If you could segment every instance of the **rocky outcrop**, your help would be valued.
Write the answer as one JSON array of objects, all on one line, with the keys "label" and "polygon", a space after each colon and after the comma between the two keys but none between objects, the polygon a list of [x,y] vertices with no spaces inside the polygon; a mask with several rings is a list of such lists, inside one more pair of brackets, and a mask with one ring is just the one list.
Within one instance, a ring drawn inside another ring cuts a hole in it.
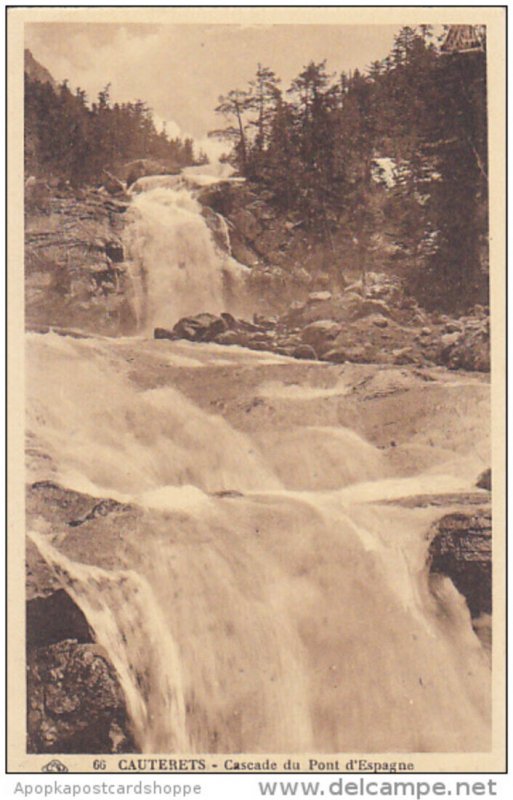
[{"label": "rocky outcrop", "polygon": [[309,290],[322,288],[327,282],[334,287],[341,287],[345,282],[338,257],[334,258],[332,241],[327,239],[324,232],[316,234],[306,228],[304,220],[293,213],[279,213],[271,204],[265,192],[252,186],[249,182],[224,181],[213,186],[204,187],[198,194],[199,202],[225,218],[228,226],[230,251],[234,258],[251,269],[249,279],[262,309],[283,312],[288,304],[299,296],[304,297]]},{"label": "rocky outcrop", "polygon": [[429,315],[410,298],[404,295],[397,280],[385,275],[368,275],[365,291],[360,284],[354,284],[342,292],[334,293],[327,290],[310,292],[305,301],[293,301],[285,313],[278,315],[255,313],[252,322],[235,318],[229,314],[214,315],[202,314],[180,320],[172,330],[156,329],[154,338],[185,339],[192,341],[211,341],[225,345],[238,345],[257,350],[265,350],[299,358],[319,359],[331,363],[356,363],[427,366],[442,365],[454,369],[489,371],[489,345],[488,322],[485,311],[479,308],[464,318],[452,320],[445,316]]},{"label": "rocky outcrop", "polygon": [[[279,212],[271,203],[265,192],[251,184],[226,181],[203,189],[197,195],[200,203],[226,219],[229,238],[229,248],[234,258],[251,268],[247,280],[249,292],[254,299],[257,312],[279,314],[281,326],[292,335],[300,334],[311,323],[326,321],[343,325],[338,339],[319,343],[315,347],[318,357],[334,362],[413,364],[441,365],[449,368],[485,372],[490,370],[489,310],[478,306],[464,316],[455,319],[423,309],[405,290],[402,280],[391,271],[381,272],[369,267],[363,281],[354,279],[354,266],[357,260],[346,231],[337,231],[329,238],[313,231],[296,215]],[[383,240],[380,251],[385,263],[390,255]],[[285,348],[283,342],[274,341],[273,345],[279,353]]]},{"label": "rocky outcrop", "polygon": [[[130,752],[134,750],[123,691],[109,656],[95,641],[95,634],[84,614],[42,558],[33,543],[29,539],[26,552],[26,598],[27,696],[27,750],[32,753],[105,753]],[[112,525],[110,517],[126,507],[110,499],[100,500],[65,489],[53,482],[44,480],[28,486],[26,507],[29,520],[37,519],[40,525],[56,530],[72,530],[83,525],[86,529],[94,520],[100,520],[107,532],[105,542]]]},{"label": "rocky outcrop", "polygon": [[126,183],[129,188],[134,183],[140,178],[155,175],[172,175],[179,174],[181,169],[177,164],[159,161],[152,159],[143,159],[145,158],[127,162],[120,171],[120,176]]},{"label": "rocky outcrop", "polygon": [[29,180],[26,188],[25,253],[25,306],[27,327],[50,326],[77,328],[86,332],[113,335],[133,332],[136,323],[131,302],[131,286],[125,263],[125,255],[121,237],[124,225],[124,214],[130,204],[128,199],[111,197],[105,192],[94,190],[74,190],[66,184]]},{"label": "rocky outcrop", "polygon": [[107,753],[132,752],[134,748],[129,736],[125,703],[118,679],[103,650],[93,643],[79,643],[75,640],[67,639],[56,643],[30,649],[27,658],[27,683],[28,703],[27,730],[28,736],[27,747],[28,753]]},{"label": "rocky outcrop", "polygon": [[191,341],[202,342],[214,341],[218,335],[225,333],[230,326],[231,317],[227,314],[220,316],[207,313],[203,313],[193,317],[187,317],[180,319],[178,323],[173,327],[173,332],[177,338],[187,339]]},{"label": "rocky outcrop", "polygon": [[482,507],[465,513],[461,512],[446,515],[436,524],[429,549],[430,571],[435,574],[447,575],[465,598],[472,616],[476,618],[483,614],[490,614],[492,610],[492,543],[491,510]]}]

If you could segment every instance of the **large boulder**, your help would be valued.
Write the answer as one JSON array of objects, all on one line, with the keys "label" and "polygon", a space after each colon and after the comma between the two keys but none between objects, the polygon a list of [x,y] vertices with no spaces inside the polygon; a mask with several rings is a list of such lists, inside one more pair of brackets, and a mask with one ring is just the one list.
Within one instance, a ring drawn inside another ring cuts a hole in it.
[{"label": "large boulder", "polygon": [[487,509],[477,509],[467,513],[460,512],[446,515],[435,526],[429,550],[430,572],[447,575],[465,598],[473,618],[485,613],[492,613],[492,591],[491,586],[492,564],[491,558],[492,544],[491,511]]},{"label": "large boulder", "polygon": [[173,331],[171,331],[168,329],[157,327],[154,331],[153,335],[154,339],[161,340],[163,339],[168,340],[175,341],[181,337]]},{"label": "large boulder", "polygon": [[117,676],[101,648],[94,644],[78,643],[74,640],[64,640],[57,643],[31,649],[27,658],[27,687],[29,702],[27,718],[28,753],[102,753],[133,752],[134,746],[127,732],[127,713],[123,694]]},{"label": "large boulder", "polygon": [[185,339],[196,342],[210,342],[215,340],[218,335],[223,333],[230,328],[229,319],[209,313],[202,313],[195,316],[185,317],[179,320],[175,325],[173,329],[176,338]]}]

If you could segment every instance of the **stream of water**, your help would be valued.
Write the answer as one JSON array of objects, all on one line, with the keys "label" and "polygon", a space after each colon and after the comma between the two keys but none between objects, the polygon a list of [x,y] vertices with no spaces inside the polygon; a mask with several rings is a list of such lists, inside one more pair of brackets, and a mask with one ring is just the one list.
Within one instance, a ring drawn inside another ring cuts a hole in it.
[{"label": "stream of water", "polygon": [[[214,369],[226,385],[251,373],[268,370],[266,355],[233,350],[230,362],[210,346],[169,344],[144,366],[134,366],[144,333],[157,325],[171,325],[183,314],[226,310],[226,272],[236,281],[242,268],[214,240],[190,184],[220,177],[191,175],[188,180],[146,181],[135,196],[127,239],[138,285],[141,336],[130,341],[27,334],[28,425],[33,451],[41,454],[38,476],[93,496],[115,498],[142,514],[135,533],[119,522],[119,539],[128,541],[113,567],[99,566],[93,551],[107,546],[93,541],[86,564],[69,557],[58,541],[70,532],[31,530],[28,534],[86,616],[98,640],[106,649],[123,685],[136,743],[142,752],[480,752],[490,746],[490,671],[486,655],[473,630],[465,603],[448,579],[429,584],[426,564],[427,532],[441,509],[409,508],[377,502],[422,492],[467,491],[487,455],[476,454],[476,439],[462,429],[457,454],[430,447],[430,468],[402,471],[384,452],[355,431],[308,418],[288,425],[268,420],[266,431],[231,421],[214,405],[220,398],[208,379]],[[213,405],[195,402],[167,373],[174,370],[197,376]],[[305,399],[284,391],[272,401],[298,405]],[[329,392],[319,392],[316,402],[331,402]],[[287,359],[276,359],[276,370],[287,370]]]}]

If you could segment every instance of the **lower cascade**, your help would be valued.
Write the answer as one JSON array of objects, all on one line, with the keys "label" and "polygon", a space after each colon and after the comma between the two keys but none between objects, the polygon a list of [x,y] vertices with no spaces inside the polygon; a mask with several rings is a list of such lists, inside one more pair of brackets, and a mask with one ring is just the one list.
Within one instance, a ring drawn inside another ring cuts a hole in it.
[{"label": "lower cascade", "polygon": [[[486,435],[478,435],[487,404],[486,386],[455,379],[425,384],[413,375],[403,393],[358,401],[357,388],[372,377],[372,365],[348,374],[339,365],[305,365],[280,356],[212,345],[148,340],[142,335],[154,326],[173,323],[187,313],[227,311],[227,274],[235,305],[243,268],[216,244],[189,183],[175,179],[170,186],[156,180],[134,194],[128,238],[141,325],[139,337],[108,339],[27,334],[27,422],[31,481],[49,481],[94,502],[108,497],[114,511],[74,526],[50,524],[41,514],[31,521],[30,541],[84,614],[120,678],[137,749],[145,753],[481,752],[490,748],[490,658],[473,630],[466,602],[446,576],[432,582],[427,565],[430,529],[443,513],[436,503],[403,502],[418,497],[471,492],[477,474],[489,463]],[[384,447],[379,426],[386,415],[395,446]],[[427,392],[429,413],[419,407],[418,391]]]}]

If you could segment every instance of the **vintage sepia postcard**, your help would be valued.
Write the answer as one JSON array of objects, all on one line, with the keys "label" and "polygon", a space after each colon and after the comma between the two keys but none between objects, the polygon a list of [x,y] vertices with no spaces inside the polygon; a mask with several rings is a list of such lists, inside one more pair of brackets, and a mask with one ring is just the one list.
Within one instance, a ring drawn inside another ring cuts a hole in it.
[{"label": "vintage sepia postcard", "polygon": [[505,421],[505,7],[374,7],[12,7],[8,8],[9,416],[8,643],[8,768],[10,772],[157,773],[488,773],[505,771],[506,634]]}]

